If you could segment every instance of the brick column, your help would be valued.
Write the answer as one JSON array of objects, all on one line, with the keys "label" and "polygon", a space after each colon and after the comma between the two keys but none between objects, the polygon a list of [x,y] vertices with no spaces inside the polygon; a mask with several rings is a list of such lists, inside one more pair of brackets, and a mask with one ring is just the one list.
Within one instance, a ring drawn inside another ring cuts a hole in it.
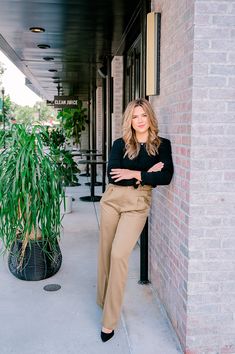
[{"label": "brick column", "polygon": [[235,1],[200,1],[196,0],[195,6],[194,52],[193,67],[193,94],[191,138],[190,207],[189,232],[188,302],[187,307],[187,339],[186,346],[189,354],[214,353],[235,353],[235,103]]},{"label": "brick column", "polygon": [[101,152],[102,152],[102,135],[103,127],[102,116],[103,112],[102,103],[102,87],[97,87],[96,92],[96,144],[97,144],[96,148]]},{"label": "brick column", "polygon": [[[88,149],[89,145],[88,147],[88,125],[86,124],[85,130],[81,132],[80,147],[82,149]],[[87,101],[83,101],[83,108],[87,108],[88,107],[88,103]]]},{"label": "brick column", "polygon": [[150,101],[155,109],[159,123],[160,135],[171,139],[175,172],[170,186],[157,187],[153,193],[153,201],[149,220],[150,224],[149,234],[150,238],[150,278],[153,285],[157,290],[163,304],[184,348],[186,345],[187,295],[188,261],[188,243],[190,200],[190,157],[192,102],[192,83],[193,67],[192,63],[193,53],[193,21],[194,1],[178,0],[174,1],[168,0],[162,0],[153,2],[153,11],[159,11],[162,15],[161,46],[161,75],[160,96],[150,96]]},{"label": "brick column", "polygon": [[114,140],[122,136],[122,125],[123,103],[123,57],[121,56],[115,56],[112,61],[112,66],[113,88],[113,104],[112,125],[112,139]]},{"label": "brick column", "polygon": [[161,60],[161,91],[160,96],[151,97],[151,102],[158,116],[160,135],[171,138],[175,171],[174,178],[170,186],[159,187],[154,191],[150,219],[150,263],[152,284],[156,288],[184,349],[186,354],[216,354],[235,353],[235,193],[235,103],[235,1],[185,0],[155,0],[152,4],[153,11],[160,11],[162,15]]}]

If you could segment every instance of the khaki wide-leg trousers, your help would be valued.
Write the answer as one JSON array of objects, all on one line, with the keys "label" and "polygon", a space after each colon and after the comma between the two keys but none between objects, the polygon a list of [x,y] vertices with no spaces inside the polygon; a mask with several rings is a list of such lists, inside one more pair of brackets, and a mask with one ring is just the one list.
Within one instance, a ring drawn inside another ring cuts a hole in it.
[{"label": "khaki wide-leg trousers", "polygon": [[103,318],[102,323],[105,328],[114,329],[119,319],[120,315],[127,275],[128,269],[128,262],[129,256],[135,245],[144,227],[148,214],[151,201],[151,197],[152,187],[148,186],[139,186],[136,190],[132,187],[118,186],[109,184],[101,200],[100,238],[99,243],[98,272],[97,297],[97,302],[103,309]]}]

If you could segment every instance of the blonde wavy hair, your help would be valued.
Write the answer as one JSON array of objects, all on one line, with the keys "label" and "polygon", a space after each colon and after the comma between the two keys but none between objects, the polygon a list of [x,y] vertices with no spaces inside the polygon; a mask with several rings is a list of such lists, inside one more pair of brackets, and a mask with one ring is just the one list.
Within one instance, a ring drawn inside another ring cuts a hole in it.
[{"label": "blonde wavy hair", "polygon": [[134,108],[139,106],[143,108],[144,111],[147,115],[149,119],[149,126],[150,124],[149,130],[148,139],[146,143],[146,150],[149,155],[155,155],[158,153],[158,149],[161,143],[161,141],[158,135],[159,129],[158,131],[158,126],[156,117],[154,112],[150,104],[147,100],[143,98],[139,98],[132,101],[128,104],[125,110],[123,117],[123,139],[125,143],[125,147],[126,151],[124,157],[128,156],[129,159],[133,159],[137,157],[139,153],[140,149],[140,145],[136,137],[135,131],[132,127],[132,121]]}]

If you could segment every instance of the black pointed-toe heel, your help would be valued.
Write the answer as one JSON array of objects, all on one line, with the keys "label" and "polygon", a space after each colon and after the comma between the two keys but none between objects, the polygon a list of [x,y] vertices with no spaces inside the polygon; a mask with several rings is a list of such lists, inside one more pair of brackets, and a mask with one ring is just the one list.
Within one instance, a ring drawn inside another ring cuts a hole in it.
[{"label": "black pointed-toe heel", "polygon": [[114,334],[114,329],[112,332],[108,333],[106,333],[101,331],[101,338],[103,342],[105,342],[112,338]]}]

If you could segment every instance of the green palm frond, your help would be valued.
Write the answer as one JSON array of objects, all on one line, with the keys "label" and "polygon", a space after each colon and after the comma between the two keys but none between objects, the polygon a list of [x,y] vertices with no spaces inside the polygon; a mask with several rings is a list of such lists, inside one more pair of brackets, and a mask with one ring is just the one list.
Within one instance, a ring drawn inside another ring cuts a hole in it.
[{"label": "green palm frond", "polygon": [[41,127],[34,127],[31,132],[26,126],[17,125],[12,127],[11,134],[11,140],[6,148],[0,155],[0,237],[5,245],[5,249],[9,250],[17,238],[30,243],[30,239],[37,239],[36,229],[40,228],[42,240],[49,243],[53,247],[60,235],[61,220],[60,211],[60,203],[62,191],[61,184],[61,176],[58,167],[56,163],[50,154],[46,152],[43,142],[42,135],[47,132]]}]

